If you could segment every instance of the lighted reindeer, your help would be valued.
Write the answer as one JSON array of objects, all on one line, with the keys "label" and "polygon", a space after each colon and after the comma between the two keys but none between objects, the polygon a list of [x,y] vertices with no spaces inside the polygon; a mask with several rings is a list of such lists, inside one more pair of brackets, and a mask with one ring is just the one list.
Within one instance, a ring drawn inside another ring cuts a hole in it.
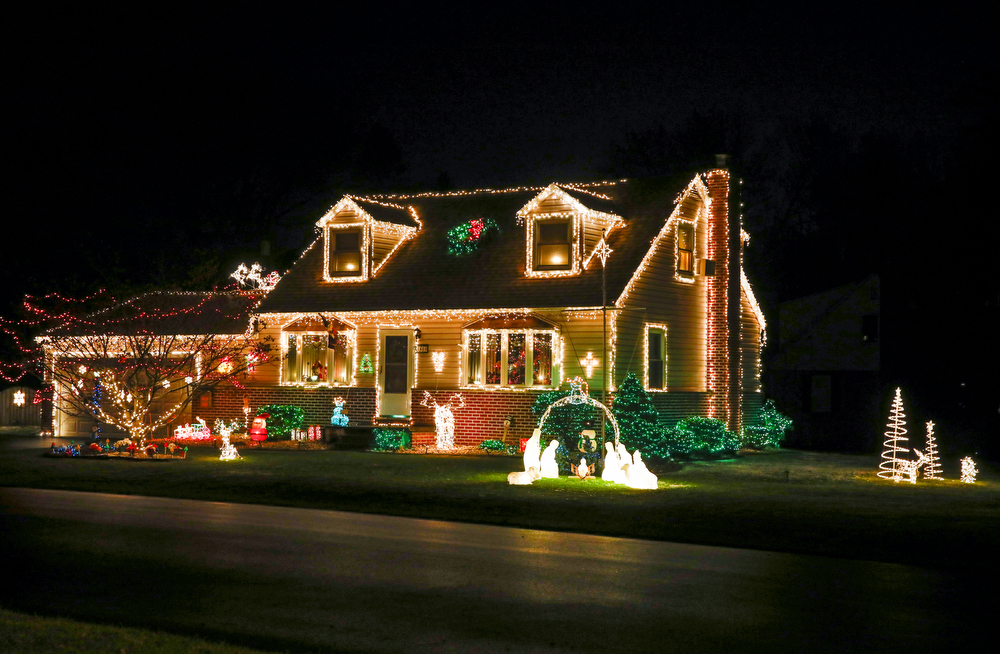
[{"label": "lighted reindeer", "polygon": [[[464,400],[461,394],[453,394],[446,404],[438,404],[427,390],[425,391],[423,400],[421,404],[426,407],[434,409],[434,413],[436,432],[436,448],[441,449],[452,449],[454,445],[454,430],[455,432],[453,409],[464,408]],[[453,405],[457,400],[457,404]]]}]

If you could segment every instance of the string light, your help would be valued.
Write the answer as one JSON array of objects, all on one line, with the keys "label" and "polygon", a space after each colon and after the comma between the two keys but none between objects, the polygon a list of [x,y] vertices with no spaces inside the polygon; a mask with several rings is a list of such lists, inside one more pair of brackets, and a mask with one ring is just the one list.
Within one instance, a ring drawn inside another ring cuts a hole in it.
[{"label": "string light", "polygon": [[925,452],[924,456],[926,460],[923,467],[923,478],[926,480],[943,480],[941,467],[937,450],[937,446],[934,431],[934,423],[929,420],[926,424],[926,439]]},{"label": "string light", "polygon": [[14,405],[20,407],[25,404],[25,393],[20,390],[16,390],[13,395],[13,401]]},{"label": "string light", "polygon": [[963,483],[968,483],[970,484],[975,483],[978,470],[972,458],[970,457],[966,457],[961,460],[961,474],[960,481]]},{"label": "string light", "polygon": [[222,445],[220,455],[220,461],[229,461],[242,459],[235,447],[230,441],[230,434],[237,429],[238,425],[237,421],[233,420],[228,422],[218,418],[215,423],[215,429],[222,437]]},{"label": "string light", "polygon": [[464,408],[465,404],[461,394],[453,394],[446,404],[438,404],[428,391],[424,391],[424,397],[421,404],[434,410],[436,437],[436,448],[443,450],[454,449],[454,433],[455,429],[452,403],[456,402],[454,409]]},{"label": "string light", "polygon": [[901,443],[908,440],[905,436],[907,432],[905,425],[905,417],[900,388],[896,388],[885,435],[884,450],[881,456],[882,460],[879,466],[880,470],[877,474],[880,478],[891,479],[896,482],[900,481],[903,470],[903,464],[906,460],[898,457],[897,452],[907,452],[906,448],[900,447]]},{"label": "string light", "polygon": [[364,374],[370,374],[374,372],[373,366],[371,361],[370,354],[366,352],[363,356],[362,361],[360,367],[360,372]]},{"label": "string light", "polygon": [[441,351],[436,351],[432,353],[432,360],[434,369],[436,373],[441,373],[443,370],[446,354],[445,352]]},{"label": "string light", "polygon": [[[335,204],[316,224],[322,231],[322,237],[325,244],[323,277],[325,281],[339,283],[364,282],[376,273],[391,257],[403,242],[413,237],[419,228],[378,220],[362,208],[358,202],[367,199],[347,195]],[[360,247],[361,269],[357,275],[334,276],[330,274],[330,255],[332,242],[330,238],[330,229],[361,229],[362,242]],[[397,242],[384,259],[370,272],[371,264],[369,260],[370,244],[373,238],[373,231],[395,237]],[[344,213],[353,213],[357,218],[351,222],[341,223],[333,222],[337,215]],[[419,226],[420,221],[412,207],[409,212]],[[380,204],[384,206],[388,206],[406,211],[405,206]]]},{"label": "string light", "polygon": [[[644,339],[643,388],[648,392],[668,392],[668,379],[667,375],[668,369],[668,349],[666,345],[668,326],[662,323],[644,323]],[[649,344],[650,340],[649,335],[651,329],[661,331],[663,336],[663,341],[661,345],[661,355],[663,358],[663,384],[662,388],[651,388],[649,382],[649,371],[650,359]]]},{"label": "string light", "polygon": [[260,263],[255,262],[252,266],[248,268],[241,262],[237,268],[229,277],[236,280],[240,287],[248,287],[263,291],[268,292],[274,288],[280,279],[280,275],[274,270],[266,276],[262,277],[263,268]]},{"label": "string light", "polygon": [[581,364],[584,368],[588,379],[592,377],[594,367],[598,366],[598,360],[593,356],[593,352],[588,352],[586,357],[581,360]]}]

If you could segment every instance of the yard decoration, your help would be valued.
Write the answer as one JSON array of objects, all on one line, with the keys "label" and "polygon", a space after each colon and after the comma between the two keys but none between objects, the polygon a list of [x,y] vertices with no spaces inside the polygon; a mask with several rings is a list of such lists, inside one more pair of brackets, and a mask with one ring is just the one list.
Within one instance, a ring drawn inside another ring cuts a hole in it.
[{"label": "yard decoration", "polygon": [[623,474],[625,478],[624,484],[634,489],[640,489],[653,490],[657,489],[657,477],[647,469],[642,459],[640,450],[637,450],[632,454],[632,464],[627,463],[622,466]]},{"label": "yard decoration", "polygon": [[540,477],[545,478],[559,478],[559,470],[555,459],[556,449],[559,444],[559,440],[551,440],[549,444],[540,456]]},{"label": "yard decoration", "polygon": [[272,404],[259,407],[257,411],[258,416],[267,413],[265,435],[273,440],[286,438],[290,434],[291,430],[301,428],[305,420],[305,414],[299,406],[280,404]]},{"label": "yard decoration", "polygon": [[257,415],[253,420],[253,422],[249,431],[249,437],[253,440],[259,442],[266,440],[267,436],[267,420],[271,415],[267,413],[263,413]]},{"label": "yard decoration", "polygon": [[464,400],[461,394],[454,394],[447,403],[442,405],[437,403],[428,391],[424,391],[423,406],[434,409],[436,436],[436,448],[445,450],[454,448],[454,417],[451,403],[457,399],[456,409],[464,407]]},{"label": "yard decoration", "polygon": [[531,485],[533,481],[539,478],[539,474],[538,469],[534,467],[530,467],[527,471],[517,471],[509,473],[507,479],[509,485]]},{"label": "yard decoration", "polygon": [[785,439],[786,432],[793,427],[792,419],[778,412],[772,400],[767,400],[756,415],[758,424],[745,427],[741,435],[741,446],[752,449],[762,449],[766,447],[780,447],[780,442]]},{"label": "yard decoration", "polygon": [[13,401],[14,405],[19,407],[25,405],[25,393],[20,390],[16,390],[13,395]]},{"label": "yard decoration", "polygon": [[374,372],[370,354],[366,352],[363,356],[361,362],[359,370],[362,374],[370,374]]},{"label": "yard decoration", "polygon": [[961,461],[961,474],[960,481],[963,483],[967,483],[971,484],[975,483],[978,470],[972,458],[970,457],[964,457]]},{"label": "yard decoration", "polygon": [[528,471],[532,467],[540,471],[540,458],[541,454],[540,447],[541,430],[537,427],[525,445],[523,456],[524,472]]},{"label": "yard decoration", "polygon": [[[553,409],[564,406],[577,407],[587,405],[601,410],[611,425],[614,433],[614,441],[618,442],[620,433],[618,423],[612,411],[602,403],[590,397],[587,390],[587,382],[582,378],[578,376],[569,381],[571,390],[569,394],[554,401],[546,408],[539,421],[536,431],[540,435],[545,423]],[[582,429],[577,428],[576,434],[581,433]]]},{"label": "yard decoration", "polygon": [[183,426],[179,426],[175,429],[174,438],[181,440],[211,440],[212,436],[211,431],[203,419],[196,418],[198,424],[192,425],[189,423]]},{"label": "yard decoration", "polygon": [[581,480],[587,480],[591,478],[595,472],[595,466],[587,464],[585,457],[581,457],[579,466],[571,464],[571,472]]},{"label": "yard decoration", "polygon": [[602,474],[603,480],[615,483],[624,483],[624,479],[621,469],[621,461],[615,448],[613,442],[609,441],[605,445],[607,450],[604,460],[604,468]]},{"label": "yard decoration", "polygon": [[221,419],[217,419],[215,423],[215,429],[222,437],[223,442],[220,454],[220,461],[229,461],[238,459],[242,459],[235,447],[231,444],[229,439],[231,434],[238,426],[237,421],[231,421],[227,422]]},{"label": "yard decoration", "polygon": [[349,423],[349,417],[343,414],[345,400],[341,397],[336,397],[333,401],[335,406],[333,414],[331,418],[331,425],[338,426],[347,426]]},{"label": "yard decoration", "polygon": [[934,432],[934,423],[929,420],[926,424],[926,437],[925,454],[926,462],[923,467],[923,478],[926,480],[944,480],[941,476],[942,470],[937,451],[937,447]]},{"label": "yard decoration", "polygon": [[892,405],[885,434],[884,450],[882,454],[882,460],[879,467],[878,477],[885,479],[900,480],[903,470],[905,460],[898,457],[897,453],[908,451],[899,445],[906,440],[905,416],[901,396],[901,390],[897,387]]}]

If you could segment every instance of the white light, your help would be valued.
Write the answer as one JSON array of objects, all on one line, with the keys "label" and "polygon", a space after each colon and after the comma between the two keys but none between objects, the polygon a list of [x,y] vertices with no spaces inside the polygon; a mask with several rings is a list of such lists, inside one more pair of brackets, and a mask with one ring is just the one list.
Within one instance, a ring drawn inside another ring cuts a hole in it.
[{"label": "white light", "polygon": [[540,477],[545,478],[558,478],[559,474],[558,466],[555,459],[555,455],[559,444],[559,440],[551,440],[549,444],[540,456]]},{"label": "white light", "polygon": [[436,351],[432,353],[432,359],[435,372],[439,373],[443,370],[446,353],[442,351]]},{"label": "white light", "polygon": [[189,376],[186,376],[184,382],[185,380],[185,383],[190,385],[193,381],[193,377]]},{"label": "white light", "polygon": [[165,389],[168,389],[170,386],[170,384],[169,380],[164,380],[162,383],[162,384]]},{"label": "white light", "polygon": [[454,445],[454,417],[452,409],[452,402],[457,400],[456,409],[464,407],[464,400],[461,394],[454,394],[445,405],[441,405],[436,402],[428,391],[425,391],[422,405],[434,409],[436,434],[436,448],[441,449],[452,449]]},{"label": "white light", "polygon": [[25,403],[25,394],[22,390],[18,390],[14,392],[13,401],[14,405],[19,406],[23,406]]},{"label": "white light", "polygon": [[78,369],[78,370],[80,374],[85,374],[88,370],[86,366],[81,364]]},{"label": "white light", "polygon": [[593,356],[593,352],[588,352],[586,357],[581,360],[581,365],[585,368],[586,376],[587,378],[591,378],[593,373],[593,369],[598,365],[599,361]]},{"label": "white light", "polygon": [[972,458],[970,457],[966,457],[961,460],[961,476],[960,481],[964,483],[975,483],[978,470]]},{"label": "white light", "polygon": [[905,425],[905,416],[901,396],[901,390],[897,387],[895,394],[885,434],[884,450],[882,454],[882,460],[879,466],[880,470],[877,474],[880,478],[893,480],[897,482],[901,480],[905,461],[897,456],[897,452],[906,452],[906,448],[900,447],[901,442],[909,440],[904,436],[907,432]]}]

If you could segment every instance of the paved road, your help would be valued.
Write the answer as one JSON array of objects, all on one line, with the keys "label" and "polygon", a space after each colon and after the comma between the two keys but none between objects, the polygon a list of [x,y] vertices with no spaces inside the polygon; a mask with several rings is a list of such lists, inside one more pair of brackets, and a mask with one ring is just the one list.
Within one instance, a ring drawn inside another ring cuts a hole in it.
[{"label": "paved road", "polygon": [[0,488],[0,537],[7,578],[0,586],[0,603],[9,608],[145,626],[257,646],[300,651],[469,652],[769,651],[837,652],[928,651],[974,643],[988,611],[969,596],[977,588],[992,594],[994,581],[905,566],[712,547],[326,511],[75,492]]}]

